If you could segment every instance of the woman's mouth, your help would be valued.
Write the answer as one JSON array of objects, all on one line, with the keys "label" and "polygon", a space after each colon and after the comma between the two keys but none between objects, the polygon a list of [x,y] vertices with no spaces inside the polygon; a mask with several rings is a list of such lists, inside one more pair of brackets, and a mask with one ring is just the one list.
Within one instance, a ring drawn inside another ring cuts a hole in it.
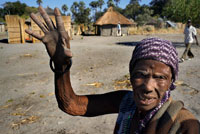
[{"label": "woman's mouth", "polygon": [[153,97],[141,95],[139,94],[138,96],[140,104],[145,105],[149,105],[155,102],[156,99]]}]

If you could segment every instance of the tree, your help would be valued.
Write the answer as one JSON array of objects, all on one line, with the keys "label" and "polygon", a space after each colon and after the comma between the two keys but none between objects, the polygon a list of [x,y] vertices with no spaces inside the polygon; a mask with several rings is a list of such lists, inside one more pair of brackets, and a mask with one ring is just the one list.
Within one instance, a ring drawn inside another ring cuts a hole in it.
[{"label": "tree", "polygon": [[97,1],[93,1],[88,5],[92,6],[90,7],[96,11],[94,12],[97,12],[98,2]]},{"label": "tree", "polygon": [[107,7],[112,7],[110,6],[114,7],[115,6],[113,0],[108,0],[107,3]]},{"label": "tree", "polygon": [[28,18],[31,12],[35,13],[39,10],[35,7],[30,7],[25,4],[26,3],[22,3],[19,1],[15,1],[17,2],[6,2],[3,4],[3,8],[0,8],[0,17],[1,21],[3,19],[4,21],[4,16],[7,15],[19,15],[20,17],[27,18]]},{"label": "tree", "polygon": [[5,14],[16,15],[16,14],[20,16],[21,16],[25,13],[27,5],[24,3],[20,3],[20,1],[15,1],[17,2],[7,2],[3,4]]},{"label": "tree", "polygon": [[154,11],[154,15],[158,15],[162,14],[163,9],[169,0],[152,0],[150,3],[150,5],[153,7],[151,7]]},{"label": "tree", "polygon": [[106,12],[97,12],[95,15],[96,20],[97,20]]},{"label": "tree", "polygon": [[100,9],[100,13],[102,9],[102,7],[105,3],[104,4],[104,0],[99,0],[96,2],[98,2],[98,6]]},{"label": "tree", "polygon": [[[103,12],[102,11],[101,13],[102,7],[105,3],[104,4],[104,0],[99,0],[95,1],[92,1],[90,4],[91,8],[95,11],[94,14],[93,18],[95,22],[97,19],[98,18],[101,16],[102,16]],[[99,7],[99,11],[97,10]]]},{"label": "tree", "polygon": [[28,18],[29,18],[31,13],[37,13],[38,12],[38,8],[34,7],[29,7],[28,5],[25,9],[25,12],[22,16],[22,17],[27,19]]},{"label": "tree", "polygon": [[72,13],[72,16],[75,22],[79,24],[88,23],[91,21],[89,17],[90,13],[90,8],[86,8],[85,3],[82,1],[81,0],[78,4],[78,2],[74,2],[71,7],[70,9]]},{"label": "tree", "polygon": [[63,11],[65,15],[65,11],[66,13],[68,11],[68,7],[65,3],[62,7],[62,11]]},{"label": "tree", "polygon": [[5,12],[3,8],[0,8],[0,20],[1,22],[4,21]]},{"label": "tree", "polygon": [[95,17],[97,12],[98,2],[97,1],[93,1],[89,4],[94,11],[95,11],[94,14],[93,19],[94,17],[94,21],[96,21],[96,17]]},{"label": "tree", "polygon": [[142,0],[130,0],[129,4],[138,4],[140,3],[138,2]]},{"label": "tree", "polygon": [[136,17],[139,13],[140,11],[140,6],[138,0],[130,0],[129,4],[127,5],[125,9],[123,14],[128,18],[132,18],[134,21]]},{"label": "tree", "polygon": [[42,0],[37,0],[36,2],[40,7],[43,2],[42,1]]},{"label": "tree", "polygon": [[193,24],[199,26],[200,18],[200,11],[199,9],[200,5],[200,1],[198,0],[189,0],[191,1],[185,0],[169,0],[163,9],[162,15],[167,17],[167,18],[177,22],[187,22],[188,19],[191,19]]},{"label": "tree", "polygon": [[144,25],[149,22],[154,21],[154,20],[153,16],[152,18],[153,10],[151,10],[148,6],[144,5],[140,7],[139,11],[140,11],[136,17],[136,19],[135,19],[139,26],[140,25]]},{"label": "tree", "polygon": [[115,1],[115,5],[118,7],[119,2],[121,1],[119,0],[113,0]]}]

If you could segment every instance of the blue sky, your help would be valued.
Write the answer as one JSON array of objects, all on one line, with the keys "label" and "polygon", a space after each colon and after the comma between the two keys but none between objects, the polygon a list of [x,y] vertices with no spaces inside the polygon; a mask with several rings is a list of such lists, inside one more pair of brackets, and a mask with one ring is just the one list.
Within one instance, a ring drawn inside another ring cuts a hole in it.
[{"label": "blue sky", "polygon": [[[78,1],[76,2],[82,1],[80,0],[41,0],[43,1],[42,6],[45,7],[49,6],[49,7],[53,8],[57,7],[61,9],[61,8],[63,4],[67,4],[68,8],[70,8],[74,1]],[[33,6],[37,7],[38,6],[36,2],[36,0],[19,0],[21,3],[25,3],[29,6]],[[124,8],[125,8],[125,6],[131,1],[129,0],[121,0],[119,6],[119,7]],[[3,3],[4,4],[6,2],[14,2],[18,0],[1,0],[0,0],[0,4],[1,8]],[[149,4],[151,0],[141,0],[140,4],[142,5],[145,4]],[[87,7],[89,7],[89,3],[92,1],[96,1],[95,0],[81,0],[84,1],[85,2]],[[107,1],[108,0],[104,0],[105,4]],[[106,5],[106,3],[104,6],[105,9]]]}]

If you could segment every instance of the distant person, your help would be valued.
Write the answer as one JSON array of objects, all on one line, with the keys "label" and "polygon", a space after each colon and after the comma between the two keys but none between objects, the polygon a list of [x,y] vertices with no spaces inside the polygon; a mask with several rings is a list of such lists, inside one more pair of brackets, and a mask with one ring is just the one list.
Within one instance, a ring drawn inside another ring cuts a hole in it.
[{"label": "distant person", "polygon": [[120,22],[118,22],[117,27],[117,36],[121,36],[121,26]]},{"label": "distant person", "polygon": [[182,62],[186,60],[187,60],[187,56],[188,56],[188,60],[191,60],[189,59],[194,58],[194,55],[191,51],[191,47],[194,42],[194,38],[196,40],[196,44],[199,45],[198,42],[197,36],[197,32],[195,28],[195,27],[192,26],[191,20],[188,20],[185,28],[184,31],[185,38],[184,41],[186,47],[184,52],[181,58],[180,62]]},{"label": "distant person", "polygon": [[[191,112],[184,108],[183,103],[184,102],[172,100],[171,91],[175,89],[174,81],[176,81],[178,74],[178,57],[176,49],[169,41],[157,38],[148,38],[141,41],[135,48],[132,55],[129,66],[130,80],[132,85],[133,91],[122,90],[120,91],[115,91],[103,94],[79,95],[75,94],[70,81],[70,71],[72,54],[70,50],[70,41],[62,20],[61,14],[58,8],[54,9],[57,26],[54,25],[42,7],[39,7],[39,10],[46,23],[45,25],[36,15],[32,13],[31,17],[34,21],[44,32],[44,36],[39,35],[35,32],[30,30],[26,30],[27,33],[42,41],[45,45],[50,58],[50,66],[55,75],[55,93],[59,108],[63,111],[74,116],[79,116],[90,117],[108,114],[118,113],[118,117],[115,125],[114,134],[186,134],[199,134],[199,121],[195,118]],[[54,62],[54,68],[52,65]],[[109,74],[107,74],[110,78]]]}]

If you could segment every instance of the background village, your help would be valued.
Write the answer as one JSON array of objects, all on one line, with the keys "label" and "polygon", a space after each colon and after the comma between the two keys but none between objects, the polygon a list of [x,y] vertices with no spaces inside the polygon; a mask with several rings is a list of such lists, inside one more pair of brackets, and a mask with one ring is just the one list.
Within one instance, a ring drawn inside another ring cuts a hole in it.
[{"label": "background village", "polygon": [[[71,70],[71,79],[73,88],[77,94],[96,94],[108,92],[115,90],[132,90],[129,78],[128,65],[133,50],[136,44],[143,39],[149,37],[159,37],[171,41],[176,48],[180,57],[185,49],[183,32],[188,18],[192,21],[193,26],[197,28],[198,33],[197,37],[200,42],[200,9],[199,11],[200,4],[199,0],[151,0],[150,5],[140,5],[141,0],[132,0],[123,8],[119,5],[124,1],[116,0],[95,0],[86,5],[84,1],[78,2],[74,1],[70,7],[64,3],[60,9],[64,23],[65,28],[68,32],[71,40],[71,48],[73,55],[73,64]],[[31,29],[42,35],[44,34],[29,16],[32,11],[42,20],[37,7],[32,7],[19,1],[14,2],[5,2],[0,9],[0,108],[0,134],[95,134],[112,134],[117,116],[116,114],[106,115],[91,118],[75,117],[68,115],[60,110],[57,105],[54,90],[54,75],[49,67],[49,58],[44,45],[41,42],[25,33],[25,29]],[[179,75],[178,79],[175,83],[177,87],[172,93],[173,99],[182,100],[187,108],[200,120],[200,87],[199,83],[200,77],[200,47],[193,45],[192,50],[195,56],[192,60],[188,60],[179,64]],[[45,9],[55,24],[55,21],[53,8],[46,6]],[[117,25],[120,21],[121,27],[121,36],[117,36]],[[43,6],[43,0],[37,0],[36,3]]]},{"label": "background village", "polygon": [[[140,5],[138,0],[130,0],[130,3],[123,9],[119,7],[120,0],[108,0],[107,3],[102,0],[98,0],[96,1],[92,1],[87,8],[83,1],[79,2],[74,2],[70,8],[71,12],[66,12],[68,11],[68,7],[65,3],[62,7],[64,25],[70,36],[73,40],[73,36],[80,35],[87,35],[112,36],[116,36],[117,32],[117,24],[120,23],[122,28],[121,36],[141,34],[168,33],[182,33],[185,26],[185,22],[189,19],[193,21],[195,25],[199,26],[198,20],[198,16],[193,14],[198,14],[195,8],[194,11],[189,10],[191,7],[198,7],[197,3],[193,2],[187,5],[186,1],[179,1],[171,0],[171,2],[166,2],[161,0],[157,1],[152,0],[151,5]],[[37,16],[41,18],[41,17],[36,7],[31,7],[19,1],[15,2],[8,2],[4,3],[3,8],[1,8],[0,29],[1,34],[7,35],[8,43],[13,43],[38,42],[37,40],[31,37],[25,33],[25,29],[31,29],[39,33],[39,34],[43,34],[37,25],[30,19],[29,14],[32,12],[36,13]],[[45,9],[52,19],[55,24],[54,12],[52,8],[46,7]],[[38,5],[42,5],[42,0],[37,0]],[[102,11],[102,6],[107,4],[107,8]],[[177,15],[173,15],[174,11]]]}]

